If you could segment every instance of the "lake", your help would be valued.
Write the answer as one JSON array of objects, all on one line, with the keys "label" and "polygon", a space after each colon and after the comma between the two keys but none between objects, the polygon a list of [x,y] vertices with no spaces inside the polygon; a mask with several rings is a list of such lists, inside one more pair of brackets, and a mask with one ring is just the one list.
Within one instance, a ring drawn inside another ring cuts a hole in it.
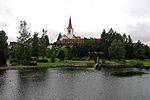
[{"label": "lake", "polygon": [[[138,69],[131,68],[121,69],[103,69],[99,71],[95,70],[91,68],[84,69],[66,68],[50,68],[48,69],[37,69],[15,70],[10,70],[0,71],[0,100],[149,100],[150,98],[150,74],[147,74],[131,76],[122,77],[118,76],[113,76],[112,73],[115,72],[135,70],[140,70]],[[144,69],[141,71],[148,73],[149,73],[149,70],[144,70]]]}]

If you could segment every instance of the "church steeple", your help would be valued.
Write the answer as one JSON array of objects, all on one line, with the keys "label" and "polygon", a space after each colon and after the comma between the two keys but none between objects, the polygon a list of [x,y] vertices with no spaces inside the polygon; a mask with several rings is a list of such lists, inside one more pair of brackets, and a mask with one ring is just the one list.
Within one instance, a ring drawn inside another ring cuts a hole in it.
[{"label": "church steeple", "polygon": [[75,36],[73,36],[73,31],[71,19],[71,15],[69,21],[69,22],[67,30],[67,37],[71,39]]},{"label": "church steeple", "polygon": [[68,27],[67,29],[74,29],[72,27],[71,16],[70,17]]}]

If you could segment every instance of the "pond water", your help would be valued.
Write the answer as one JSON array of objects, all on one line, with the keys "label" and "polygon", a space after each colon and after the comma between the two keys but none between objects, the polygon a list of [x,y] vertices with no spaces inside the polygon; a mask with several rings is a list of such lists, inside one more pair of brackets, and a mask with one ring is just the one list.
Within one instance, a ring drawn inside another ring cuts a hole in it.
[{"label": "pond water", "polygon": [[[118,72],[126,70],[139,70],[137,69],[103,69],[99,71],[97,71],[91,68],[87,69],[79,69],[57,68],[50,68],[48,69],[44,69],[40,70],[36,69],[22,70],[11,70],[1,71],[0,74],[0,100],[149,100],[150,98],[150,74],[145,74],[136,76],[130,76],[124,77],[114,76],[110,73],[116,72],[117,71]],[[147,73],[149,73],[149,71],[145,70],[141,70]]]}]

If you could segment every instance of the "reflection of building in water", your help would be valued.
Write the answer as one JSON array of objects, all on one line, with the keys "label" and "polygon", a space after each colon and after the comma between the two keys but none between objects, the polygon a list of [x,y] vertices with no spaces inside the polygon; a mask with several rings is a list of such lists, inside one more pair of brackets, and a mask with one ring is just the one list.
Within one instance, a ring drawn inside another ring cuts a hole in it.
[{"label": "reflection of building in water", "polygon": [[78,36],[75,36],[74,34],[74,30],[72,26],[71,17],[70,17],[68,26],[67,31],[67,35],[64,34],[63,37],[61,33],[59,35],[56,42],[54,42],[54,45],[70,45],[74,43],[83,43],[84,41],[85,40],[80,38],[82,37]]}]

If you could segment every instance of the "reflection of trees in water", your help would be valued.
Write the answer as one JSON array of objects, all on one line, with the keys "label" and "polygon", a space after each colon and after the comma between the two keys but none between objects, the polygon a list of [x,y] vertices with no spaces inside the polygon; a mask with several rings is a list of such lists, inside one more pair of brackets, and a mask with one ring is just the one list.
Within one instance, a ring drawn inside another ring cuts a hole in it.
[{"label": "reflection of trees in water", "polygon": [[47,69],[30,69],[28,70],[19,70],[19,76],[21,80],[21,82],[26,82],[28,79],[28,82],[32,82],[36,81],[37,82],[44,81],[46,79],[47,73]]},{"label": "reflection of trees in water", "polygon": [[5,100],[16,100],[18,95],[18,86],[19,88],[18,82],[19,84],[18,77],[18,70],[7,70],[0,72],[1,73],[0,76],[0,99]]},{"label": "reflection of trees in water", "polygon": [[[0,94],[2,94],[4,89],[5,77],[5,70],[0,70]],[[1,97],[1,96],[0,95],[0,97]]]},{"label": "reflection of trees in water", "polygon": [[19,100],[25,100],[36,99],[37,96],[38,98],[41,94],[41,92],[45,93],[44,92],[43,90],[45,90],[44,87],[46,84],[45,80],[47,79],[48,75],[48,70],[46,69],[30,69],[28,70],[19,70],[19,73],[18,73],[20,80],[20,95]]}]

